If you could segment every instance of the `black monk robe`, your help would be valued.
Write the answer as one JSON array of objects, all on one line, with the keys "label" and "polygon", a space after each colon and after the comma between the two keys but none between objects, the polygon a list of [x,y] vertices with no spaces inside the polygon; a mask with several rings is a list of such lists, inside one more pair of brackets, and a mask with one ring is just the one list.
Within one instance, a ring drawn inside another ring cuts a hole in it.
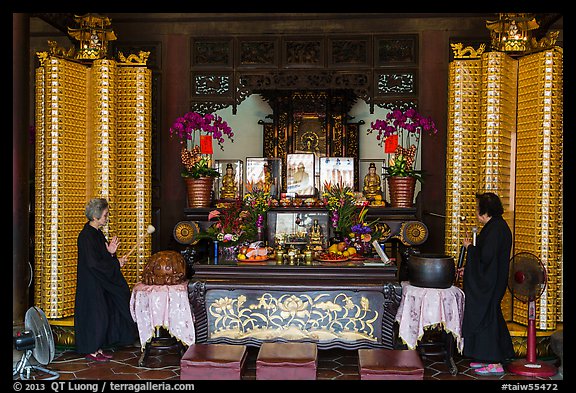
[{"label": "black monk robe", "polygon": [[76,352],[83,354],[93,353],[100,349],[115,346],[124,346],[134,344],[136,336],[136,325],[132,318],[129,306],[131,294],[129,287],[121,272],[118,259],[110,254],[106,247],[106,240],[102,231],[93,227],[87,222],[78,237],[78,254],[77,281],[74,322]]},{"label": "black monk robe", "polygon": [[510,334],[503,316],[501,308],[501,301],[507,288],[509,269],[510,254],[512,245],[512,235],[509,227],[501,216],[493,216],[484,226],[477,237],[476,246],[468,245],[464,279],[465,305],[462,330],[464,341],[463,355],[476,360],[495,363],[514,357],[514,350]]}]

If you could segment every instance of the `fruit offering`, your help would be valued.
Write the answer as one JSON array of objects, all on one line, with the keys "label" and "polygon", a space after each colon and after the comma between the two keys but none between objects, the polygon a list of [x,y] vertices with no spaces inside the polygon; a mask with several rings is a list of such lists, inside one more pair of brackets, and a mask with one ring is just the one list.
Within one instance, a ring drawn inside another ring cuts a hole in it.
[{"label": "fruit offering", "polygon": [[240,247],[237,255],[237,260],[258,260],[263,261],[268,259],[274,256],[273,254],[274,252],[272,248],[264,246],[262,241],[258,242],[254,242],[249,245],[245,245]]},{"label": "fruit offering", "polygon": [[317,252],[316,255],[316,259],[322,261],[328,261],[332,262],[332,261],[336,262],[340,261],[344,261],[348,259],[348,257],[346,257],[341,254],[336,253],[332,252]]}]

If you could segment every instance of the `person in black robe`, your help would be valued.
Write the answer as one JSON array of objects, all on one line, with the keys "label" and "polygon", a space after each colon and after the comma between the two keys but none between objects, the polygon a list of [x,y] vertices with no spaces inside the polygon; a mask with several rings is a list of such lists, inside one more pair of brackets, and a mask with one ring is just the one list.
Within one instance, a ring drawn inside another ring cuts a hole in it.
[{"label": "person in black robe", "polygon": [[131,315],[129,306],[131,294],[130,289],[120,269],[127,261],[127,256],[117,257],[116,252],[120,240],[115,236],[108,242],[100,228],[107,224],[109,211],[108,202],[102,198],[94,198],[87,204],[85,212],[88,221],[79,234],[77,242],[78,248],[77,283],[76,289],[74,322],[76,351],[81,354],[85,354],[87,359],[102,362],[107,361],[112,358],[111,354],[103,352],[103,348],[131,345],[135,342],[137,329]]},{"label": "person in black robe", "polygon": [[503,212],[503,206],[498,196],[490,192],[476,195],[477,203],[476,215],[478,220],[483,226],[473,246],[471,238],[464,239],[463,244],[467,249],[466,265],[457,272],[463,276],[463,288],[465,295],[465,305],[463,318],[462,331],[464,343],[463,355],[474,360],[469,364],[480,375],[504,375],[502,363],[508,359],[513,358],[515,354],[510,334],[501,309],[501,302],[507,288],[512,241],[512,234],[508,225],[502,216]]}]

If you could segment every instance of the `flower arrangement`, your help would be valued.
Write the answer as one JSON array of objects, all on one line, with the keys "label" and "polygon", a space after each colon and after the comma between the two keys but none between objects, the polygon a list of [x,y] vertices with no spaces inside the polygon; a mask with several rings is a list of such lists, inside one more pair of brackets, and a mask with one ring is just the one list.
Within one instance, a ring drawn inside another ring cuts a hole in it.
[{"label": "flower arrangement", "polygon": [[244,197],[244,203],[246,211],[249,213],[245,230],[247,239],[260,239],[263,230],[266,224],[266,214],[271,206],[270,188],[268,184],[261,182],[256,183],[252,182],[245,183],[247,192]]},{"label": "flower arrangement", "polygon": [[328,182],[325,182],[324,187],[324,191],[322,195],[325,200],[325,205],[331,214],[331,222],[335,231],[338,231],[344,234],[348,233],[353,223],[353,218],[356,207],[356,200],[353,190],[348,186],[344,186],[339,183],[334,185]]},{"label": "flower arrangement", "polygon": [[369,242],[371,239],[372,228],[370,223],[366,223],[364,220],[367,212],[366,205],[363,205],[360,211],[353,221],[355,222],[351,227],[349,237],[353,239],[359,236],[363,242]]},{"label": "flower arrangement", "polygon": [[414,165],[417,151],[419,150],[421,134],[425,132],[431,135],[436,134],[438,131],[434,121],[429,117],[423,116],[413,108],[403,111],[396,109],[388,113],[384,120],[378,119],[371,123],[367,133],[377,132],[376,138],[379,145],[387,144],[387,152],[393,152],[394,156],[389,161],[389,165],[386,169],[388,176],[404,176],[414,177],[418,180],[422,180],[419,171],[414,170]]},{"label": "flower arrangement", "polygon": [[241,243],[246,237],[245,227],[250,215],[244,208],[243,202],[238,198],[236,201],[224,204],[216,210],[212,210],[208,216],[208,221],[215,219],[217,220],[199,236],[203,238],[209,238],[213,240],[217,240],[225,246],[232,246]]}]

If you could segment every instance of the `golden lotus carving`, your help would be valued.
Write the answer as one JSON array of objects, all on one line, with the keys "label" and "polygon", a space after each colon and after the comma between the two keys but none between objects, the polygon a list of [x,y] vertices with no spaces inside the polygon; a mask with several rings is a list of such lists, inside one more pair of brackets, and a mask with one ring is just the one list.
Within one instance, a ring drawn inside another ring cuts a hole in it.
[{"label": "golden lotus carving", "polygon": [[359,340],[377,341],[376,337],[379,333],[375,331],[381,322],[381,311],[371,309],[371,301],[365,296],[351,291],[341,292],[297,293],[262,293],[256,297],[245,295],[215,297],[207,306],[210,322],[210,339],[231,338],[236,339],[253,338],[263,340],[279,338],[290,340],[312,339],[319,341],[328,341],[337,339],[354,341]]}]

